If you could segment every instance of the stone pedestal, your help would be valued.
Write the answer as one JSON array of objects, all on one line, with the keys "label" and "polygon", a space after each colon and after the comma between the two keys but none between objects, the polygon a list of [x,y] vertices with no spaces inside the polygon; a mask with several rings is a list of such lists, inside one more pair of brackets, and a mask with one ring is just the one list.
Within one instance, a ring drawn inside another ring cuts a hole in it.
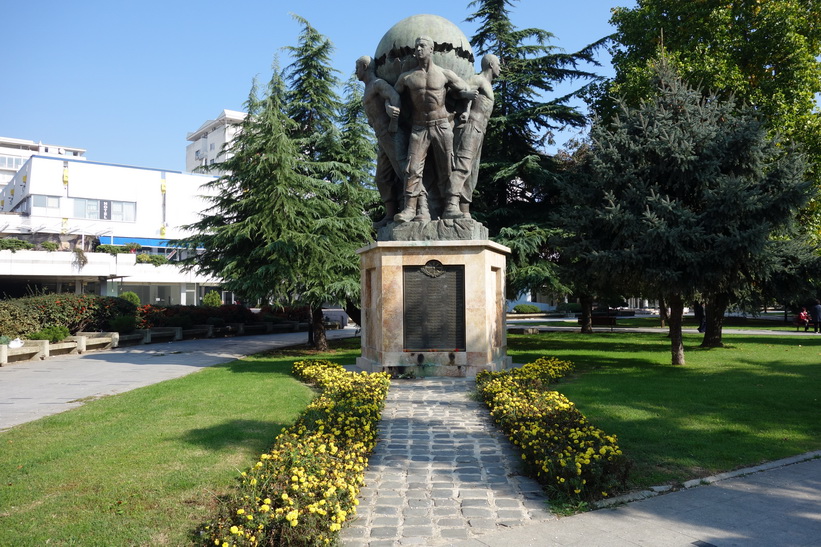
[{"label": "stone pedestal", "polygon": [[502,370],[511,364],[506,354],[505,305],[505,261],[510,249],[489,240],[458,240],[454,241],[378,241],[358,251],[361,258],[362,312],[362,356],[356,363],[368,371],[388,371],[395,374],[412,374],[416,376],[475,376],[479,370]]}]

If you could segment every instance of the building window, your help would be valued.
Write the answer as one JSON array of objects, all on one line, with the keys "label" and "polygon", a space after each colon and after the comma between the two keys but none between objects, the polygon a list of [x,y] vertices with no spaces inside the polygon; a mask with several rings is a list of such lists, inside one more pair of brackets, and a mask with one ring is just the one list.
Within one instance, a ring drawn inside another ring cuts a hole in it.
[{"label": "building window", "polygon": [[132,202],[119,202],[115,201],[111,203],[111,220],[127,222],[135,222],[135,214],[136,204]]},{"label": "building window", "polygon": [[55,209],[59,209],[60,205],[60,200],[59,196],[33,195],[33,207],[41,207]]},{"label": "building window", "polygon": [[126,222],[134,222],[136,219],[136,203],[104,200],[99,200],[76,198],[74,200],[74,218],[101,220],[110,220]]},{"label": "building window", "polygon": [[215,148],[215,144],[214,143],[210,143],[210,149],[212,152]]}]

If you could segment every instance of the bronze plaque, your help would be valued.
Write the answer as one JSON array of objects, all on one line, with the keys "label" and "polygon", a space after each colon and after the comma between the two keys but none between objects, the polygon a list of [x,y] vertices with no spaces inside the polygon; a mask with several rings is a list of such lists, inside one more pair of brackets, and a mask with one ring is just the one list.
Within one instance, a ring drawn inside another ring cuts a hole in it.
[{"label": "bronze plaque", "polygon": [[403,268],[404,286],[404,351],[466,351],[465,318],[465,270],[463,265],[445,266],[434,260],[422,266],[407,266]]}]

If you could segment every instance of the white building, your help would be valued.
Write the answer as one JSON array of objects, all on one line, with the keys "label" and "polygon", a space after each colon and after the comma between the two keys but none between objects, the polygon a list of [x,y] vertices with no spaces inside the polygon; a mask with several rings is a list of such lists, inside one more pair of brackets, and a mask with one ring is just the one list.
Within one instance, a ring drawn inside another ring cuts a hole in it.
[{"label": "white building", "polygon": [[0,137],[0,188],[8,184],[16,173],[29,158],[35,154],[83,160],[86,149],[49,145],[28,140]]},{"label": "white building", "polygon": [[[187,135],[187,140],[191,142],[186,148],[186,172],[193,172],[203,166],[222,162],[230,156],[220,156],[224,146],[232,141],[239,130],[241,124],[246,117],[246,113],[230,110],[223,110],[216,119],[207,121],[197,130]],[[225,173],[218,171],[212,171],[211,174],[221,175]]]},{"label": "white building", "polygon": [[75,292],[116,295],[128,289],[140,295],[143,303],[198,304],[204,292],[219,285],[219,280],[183,272],[174,264],[158,266],[136,263],[134,255],[117,255],[90,252],[97,243],[120,245],[131,242],[139,243],[146,251],[176,260],[178,251],[167,246],[167,240],[187,236],[180,226],[195,222],[207,205],[201,185],[215,177],[202,175],[101,163],[67,157],[35,155],[28,159],[5,187],[0,190],[0,238],[18,238],[40,246],[47,241],[58,244],[59,251],[0,251],[0,294],[14,295],[26,286],[52,292]]}]

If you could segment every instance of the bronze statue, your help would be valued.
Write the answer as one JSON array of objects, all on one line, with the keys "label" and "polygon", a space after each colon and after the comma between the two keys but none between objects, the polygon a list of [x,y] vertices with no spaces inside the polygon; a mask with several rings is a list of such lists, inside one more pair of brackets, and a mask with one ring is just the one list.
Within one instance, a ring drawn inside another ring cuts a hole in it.
[{"label": "bronze statue", "polygon": [[389,83],[375,75],[372,59],[368,56],[362,56],[356,62],[356,77],[365,84],[363,100],[364,109],[370,126],[374,129],[378,144],[375,183],[385,207],[386,213],[384,218],[374,224],[375,228],[382,227],[392,220],[398,209],[398,202],[402,189],[407,160],[407,141],[403,132],[398,131],[398,117],[400,112],[401,102],[399,94]]},{"label": "bronze statue", "polygon": [[469,208],[476,185],[483,142],[486,130],[494,105],[493,79],[500,74],[500,63],[498,57],[488,53],[483,57],[481,65],[482,71],[469,79],[468,84],[478,92],[475,98],[467,105],[463,122],[457,125],[454,131],[455,139],[455,159],[450,185],[453,191],[458,191],[460,198],[459,206],[462,218],[470,218]]},{"label": "bronze statue", "polygon": [[410,99],[412,109],[411,118],[412,128],[410,134],[404,184],[405,208],[393,218],[395,222],[407,222],[411,220],[430,220],[426,202],[427,191],[424,186],[423,179],[428,152],[432,149],[436,165],[436,184],[440,194],[447,202],[441,218],[463,218],[459,207],[460,190],[451,186],[451,173],[453,165],[453,133],[451,116],[446,107],[446,97],[449,92],[454,93],[461,99],[475,100],[480,93],[469,89],[467,84],[452,71],[438,67],[432,60],[434,41],[425,35],[416,39],[414,54],[418,63],[417,67],[400,75],[394,87],[400,95],[406,94]]}]

